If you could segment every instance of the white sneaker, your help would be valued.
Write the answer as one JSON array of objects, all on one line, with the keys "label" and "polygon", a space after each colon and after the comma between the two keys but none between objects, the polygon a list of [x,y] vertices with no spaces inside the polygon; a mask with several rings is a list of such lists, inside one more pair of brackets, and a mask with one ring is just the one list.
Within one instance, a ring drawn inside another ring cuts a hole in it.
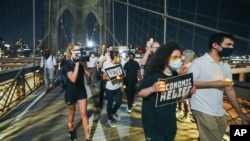
[{"label": "white sneaker", "polygon": [[127,112],[130,113],[133,111],[130,109],[128,109]]},{"label": "white sneaker", "polygon": [[116,127],[116,122],[115,124],[112,120],[108,120],[108,122],[107,122],[109,126],[113,128],[114,127]]},{"label": "white sneaker", "polygon": [[134,104],[133,102],[132,106],[136,106],[135,102]]},{"label": "white sneaker", "polygon": [[120,121],[121,120],[118,114],[113,114],[113,118],[117,121]]}]

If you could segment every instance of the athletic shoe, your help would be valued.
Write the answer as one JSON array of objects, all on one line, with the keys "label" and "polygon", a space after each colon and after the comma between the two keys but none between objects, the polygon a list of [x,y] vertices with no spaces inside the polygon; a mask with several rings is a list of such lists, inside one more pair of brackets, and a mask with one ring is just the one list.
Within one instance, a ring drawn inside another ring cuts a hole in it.
[{"label": "athletic shoe", "polygon": [[114,127],[116,127],[116,122],[115,124],[112,120],[108,120],[108,122],[107,122],[109,126],[113,128]]},{"label": "athletic shoe", "polygon": [[53,81],[52,86],[53,89],[54,87],[55,89],[56,85]]},{"label": "athletic shoe", "polygon": [[135,102],[134,104],[133,102],[132,106],[136,106]]},{"label": "athletic shoe", "polygon": [[75,131],[69,131],[68,133],[68,137],[72,140],[70,141],[75,141],[73,140],[77,139],[77,136]]},{"label": "athletic shoe", "polygon": [[130,113],[133,111],[130,109],[128,109],[127,112]]},{"label": "athletic shoe", "polygon": [[118,114],[113,114],[113,118],[117,121],[120,121],[121,120]]},{"label": "athletic shoe", "polygon": [[49,92],[49,88],[46,88],[45,91],[45,93],[48,93]]}]

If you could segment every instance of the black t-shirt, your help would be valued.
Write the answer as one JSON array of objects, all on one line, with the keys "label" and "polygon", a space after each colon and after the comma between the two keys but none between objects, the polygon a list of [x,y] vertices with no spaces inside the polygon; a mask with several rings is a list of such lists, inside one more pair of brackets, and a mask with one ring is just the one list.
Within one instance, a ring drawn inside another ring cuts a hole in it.
[{"label": "black t-shirt", "polygon": [[[69,93],[78,92],[83,92],[81,91],[85,90],[84,81],[84,70],[82,66],[83,65],[79,65],[79,67],[77,79],[75,83],[74,83],[69,80],[69,82],[66,89],[66,93],[69,92]],[[75,65],[73,61],[71,60],[67,60],[64,65],[63,68],[66,74],[68,73],[66,72],[73,71],[74,71]]]},{"label": "black t-shirt", "polygon": [[[164,134],[170,134],[174,136],[176,132],[177,128],[176,121],[176,103],[170,104],[163,106],[159,107],[155,107],[156,103],[156,93],[154,93],[145,98],[143,98],[142,109],[142,118],[143,126],[145,130],[145,132],[154,132]],[[158,72],[160,73],[155,73],[148,75],[144,76],[144,77],[141,83],[138,88],[138,92],[142,89],[147,88],[151,86],[156,82],[158,81],[158,78],[165,78],[172,77],[166,75],[162,72]],[[179,75],[177,73],[177,72],[173,72],[173,76]]]},{"label": "black t-shirt", "polygon": [[129,60],[129,61],[125,63],[124,68],[125,71],[127,71],[126,74],[126,80],[129,82],[136,82],[134,83],[138,82],[137,73],[138,70],[140,70],[140,66],[139,63],[133,60],[134,61]]}]

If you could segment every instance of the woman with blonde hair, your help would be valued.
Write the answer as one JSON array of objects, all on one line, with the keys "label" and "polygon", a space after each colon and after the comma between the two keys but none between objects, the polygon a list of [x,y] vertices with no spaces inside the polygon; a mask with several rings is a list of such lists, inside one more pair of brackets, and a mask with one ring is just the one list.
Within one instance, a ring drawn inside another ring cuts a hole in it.
[{"label": "woman with blonde hair", "polygon": [[76,103],[78,103],[82,120],[82,124],[84,132],[85,138],[86,140],[90,140],[89,128],[89,124],[87,112],[87,94],[86,89],[84,83],[84,72],[88,77],[89,75],[88,69],[86,63],[87,62],[82,62],[81,59],[81,53],[80,45],[75,43],[70,43],[67,48],[67,52],[66,56],[67,60],[64,65],[63,67],[64,71],[67,76],[68,80],[69,80],[66,87],[65,96],[65,101],[67,105],[68,113],[68,125],[69,131],[68,136],[71,140],[75,140],[77,138],[76,131],[74,128],[74,119],[76,108]]}]

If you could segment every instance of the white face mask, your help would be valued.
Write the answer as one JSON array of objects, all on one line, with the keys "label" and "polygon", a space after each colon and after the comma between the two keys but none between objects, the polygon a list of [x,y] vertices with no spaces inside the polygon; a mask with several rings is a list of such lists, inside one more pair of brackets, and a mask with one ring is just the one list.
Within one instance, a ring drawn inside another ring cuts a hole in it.
[{"label": "white face mask", "polygon": [[91,54],[91,57],[94,58],[96,56],[93,54]]},{"label": "white face mask", "polygon": [[181,59],[179,59],[175,60],[169,61],[169,66],[172,70],[177,71],[178,71],[182,64]]},{"label": "white face mask", "polygon": [[79,50],[75,50],[74,53],[76,56],[81,56],[81,51]]}]

